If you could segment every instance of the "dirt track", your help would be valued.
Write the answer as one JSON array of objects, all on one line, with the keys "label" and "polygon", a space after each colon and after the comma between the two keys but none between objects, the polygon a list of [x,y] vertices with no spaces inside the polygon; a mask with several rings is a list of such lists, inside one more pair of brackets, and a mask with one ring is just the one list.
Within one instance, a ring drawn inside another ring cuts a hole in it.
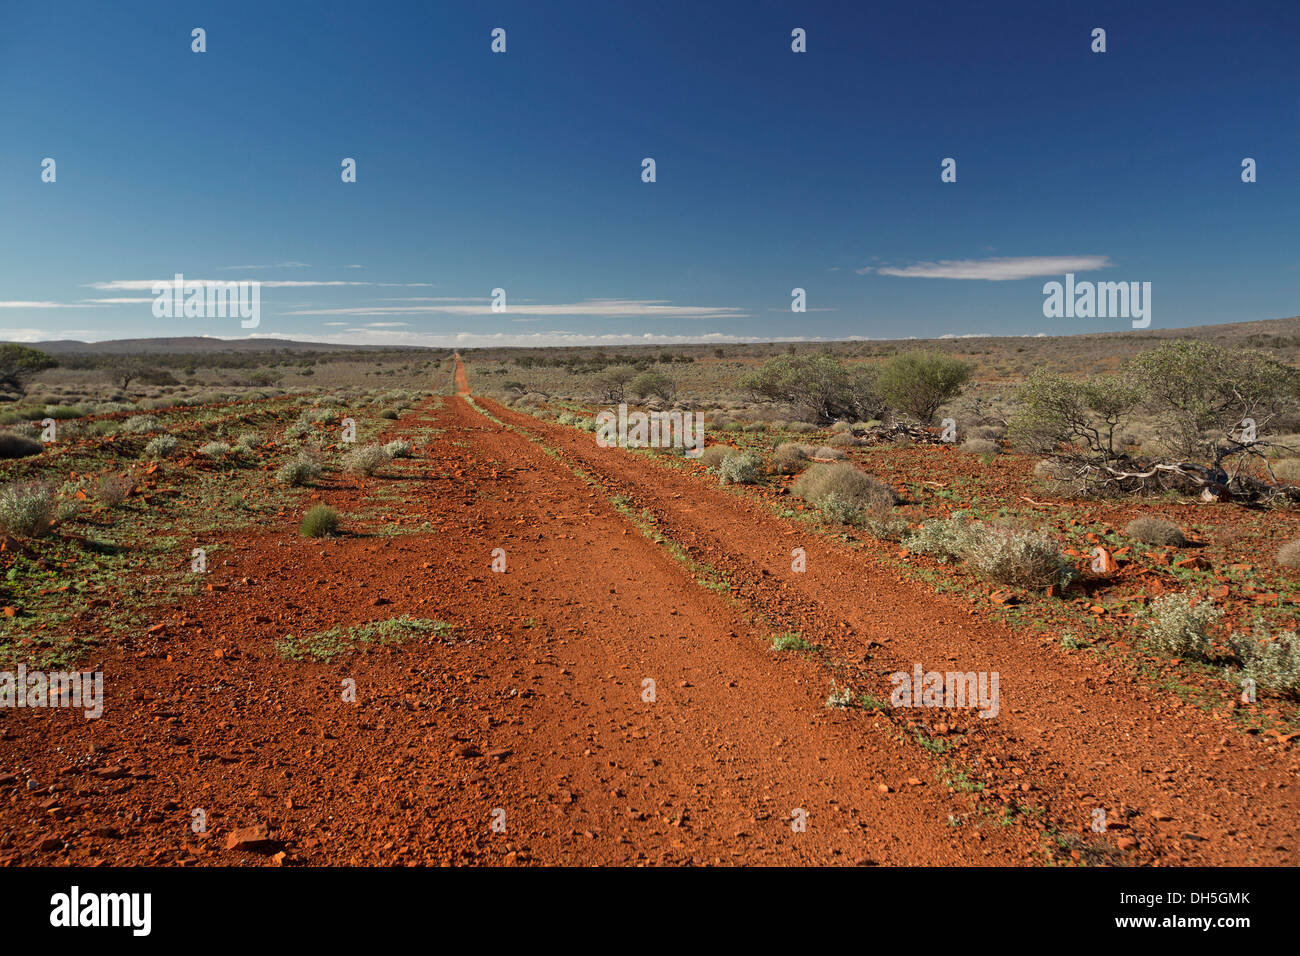
[{"label": "dirt track", "polygon": [[[1031,863],[1068,853],[1039,832],[1049,826],[1074,839],[1080,858],[1139,863],[1297,863],[1296,752],[1283,743],[1251,738],[1174,698],[1146,691],[1118,665],[1063,654],[1049,639],[1013,634],[953,598],[937,595],[713,482],[479,400],[507,429],[456,397],[390,428],[392,438],[423,425],[444,430],[417,445],[414,470],[323,487],[319,497],[347,515],[379,507],[382,520],[325,543],[295,536],[296,513],[255,535],[232,540],[209,576],[214,589],[130,647],[105,647],[106,716],[92,722],[65,712],[0,712],[8,780],[0,784],[0,857],[19,863],[265,862],[282,847],[288,863]],[[994,720],[948,711],[826,710],[831,677],[887,698],[886,674],[922,663],[927,670],[999,671],[1002,709]],[[280,637],[408,614],[452,623],[446,640],[373,648],[328,664],[282,660],[272,646]],[[732,589],[716,594],[610,504],[614,494],[651,513],[660,531],[725,576]],[[276,844],[263,853],[224,850],[229,831],[264,822]],[[768,648],[769,634],[799,629],[836,664]],[[1107,810],[1107,834],[1089,833],[1093,807]],[[807,572],[791,572],[792,548],[807,550]],[[192,809],[205,809],[208,832],[192,833]],[[985,784],[977,794],[940,783],[970,779]],[[495,548],[505,549],[507,572],[491,571]],[[356,703],[343,701],[340,686],[355,679]],[[402,492],[379,500],[367,494],[396,484]]]}]

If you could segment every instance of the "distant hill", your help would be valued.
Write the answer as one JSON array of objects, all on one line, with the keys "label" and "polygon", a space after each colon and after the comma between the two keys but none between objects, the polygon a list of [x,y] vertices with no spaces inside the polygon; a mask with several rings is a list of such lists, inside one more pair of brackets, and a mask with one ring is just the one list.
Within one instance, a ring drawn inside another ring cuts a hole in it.
[{"label": "distant hill", "polygon": [[[1221,345],[1264,349],[1283,362],[1300,366],[1300,315],[1286,318],[1167,329],[1123,330],[1065,335],[953,336],[930,339],[883,339],[737,344],[728,343],[653,345],[461,348],[466,360],[534,360],[547,364],[558,360],[589,359],[604,362],[630,362],[667,353],[708,361],[723,359],[754,363],[787,351],[825,351],[851,358],[879,359],[900,351],[929,348],[973,361],[980,376],[998,379],[1020,378],[1036,366],[1075,375],[1114,369],[1131,357],[1168,339],[1210,340]],[[435,358],[451,350],[416,346],[360,345],[302,342],[286,339],[226,339],[194,336],[166,338],[128,339],[91,343],[67,340],[25,343],[64,359],[69,365],[100,364],[99,360],[118,355],[154,355],[162,359],[192,357],[204,365],[242,367],[260,363],[259,356],[329,354],[344,362],[360,353],[376,358],[414,353]]]},{"label": "distant hill", "polygon": [[111,340],[90,343],[73,340],[59,340],[24,343],[52,355],[108,354],[144,354],[165,355],[182,354],[270,352],[284,351],[295,352],[310,352],[376,350],[393,351],[393,346],[344,345],[331,343],[302,342],[286,339],[224,339],[200,336]]}]

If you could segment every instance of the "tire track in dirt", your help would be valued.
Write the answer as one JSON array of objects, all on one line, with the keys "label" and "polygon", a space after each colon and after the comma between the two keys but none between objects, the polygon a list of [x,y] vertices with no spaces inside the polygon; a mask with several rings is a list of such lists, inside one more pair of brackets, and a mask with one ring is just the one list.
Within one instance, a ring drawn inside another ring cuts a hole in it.
[{"label": "tire track in dirt", "polygon": [[[209,591],[160,619],[148,633],[98,647],[106,682],[103,718],[89,721],[69,711],[0,710],[0,863],[210,864],[711,863],[1007,863],[1027,860],[1033,843],[1019,830],[952,828],[947,822],[967,801],[934,785],[932,761],[895,735],[890,721],[823,709],[824,689],[815,663],[772,653],[741,609],[700,587],[682,566],[631,528],[606,499],[524,437],[500,428],[456,398],[427,403],[382,438],[411,437],[417,456],[377,476],[329,478],[301,507],[324,501],[343,512],[345,535],[332,540],[297,537],[297,512],[223,538],[209,563]],[[414,643],[365,645],[332,661],[288,660],[276,650],[283,637],[405,616],[448,621],[452,630]],[[505,548],[507,572],[491,572],[492,549]],[[795,809],[807,811],[805,832],[790,827]],[[655,680],[656,702],[642,700],[646,677]],[[502,809],[504,833],[490,828]]]},{"label": "tire track in dirt", "polygon": [[[845,549],[796,522],[780,518],[752,497],[724,492],[713,480],[653,463],[642,454],[597,447],[591,436],[482,401],[493,414],[557,450],[608,488],[652,512],[666,535],[727,575],[739,599],[825,645],[852,685],[888,697],[887,674],[921,663],[926,670],[999,671],[1002,712],[990,721],[952,711],[920,712],[904,720],[933,747],[949,745],[950,760],[988,783],[974,798],[1001,813],[1035,816],[1040,805],[1078,858],[1152,863],[1295,864],[1300,820],[1295,750],[1244,736],[1232,726],[1135,680],[1120,662],[1064,655],[1047,639],[1018,635],[955,598],[935,593],[871,561],[867,552]],[[1107,834],[1090,833],[1094,807],[1107,810]],[[807,572],[791,573],[791,550],[806,549]]]},{"label": "tire track in dirt", "polygon": [[[973,839],[946,824],[966,804],[928,784],[908,787],[907,778],[929,779],[928,761],[891,735],[886,721],[872,735],[845,714],[826,711],[816,668],[797,658],[773,656],[759,631],[730,602],[702,588],[684,568],[630,527],[604,497],[526,439],[493,424],[457,400],[447,414],[475,451],[512,475],[509,500],[476,496],[472,514],[483,526],[475,535],[482,563],[494,546],[507,551],[508,573],[482,575],[484,599],[497,586],[496,607],[525,607],[534,624],[516,659],[535,668],[529,675],[538,700],[535,733],[511,743],[530,770],[510,781],[507,815],[524,818],[530,853],[537,860],[590,862],[948,863],[1023,860],[1027,848],[1005,833]],[[806,812],[806,831],[792,829],[795,809]],[[656,701],[644,702],[645,678],[655,681]],[[557,830],[545,815],[566,812],[566,823]]]}]

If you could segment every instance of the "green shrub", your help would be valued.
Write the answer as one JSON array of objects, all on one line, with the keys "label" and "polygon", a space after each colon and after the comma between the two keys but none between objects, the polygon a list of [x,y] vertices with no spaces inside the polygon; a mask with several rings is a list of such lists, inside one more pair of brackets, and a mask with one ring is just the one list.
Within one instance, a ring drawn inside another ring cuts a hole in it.
[{"label": "green shrub", "polygon": [[1222,617],[1223,611],[1208,601],[1200,601],[1197,594],[1176,593],[1163,596],[1154,600],[1144,616],[1150,620],[1145,643],[1154,652],[1174,657],[1204,660],[1210,658],[1212,643],[1207,629]]},{"label": "green shrub", "polygon": [[721,483],[754,484],[760,479],[762,466],[762,458],[754,452],[746,452],[727,456],[718,467],[718,474]]},{"label": "green shrub", "polygon": [[884,411],[877,389],[874,369],[862,365],[847,367],[833,356],[816,353],[797,355],[782,355],[768,360],[757,370],[743,376],[737,384],[755,397],[798,407],[805,417],[827,424],[841,418],[858,421],[876,417]]},{"label": "green shrub", "polygon": [[153,458],[167,458],[175,452],[179,444],[177,439],[169,434],[163,434],[155,437],[149,441],[144,450],[146,456]]},{"label": "green shrub", "polygon": [[890,488],[849,463],[816,463],[802,473],[791,486],[792,493],[820,510],[829,519],[850,524],[857,524],[884,516],[898,501],[897,495]]},{"label": "green shrub", "polygon": [[922,352],[909,352],[892,356],[883,363],[879,370],[876,385],[888,406],[913,416],[926,424],[931,423],[940,407],[957,395],[970,377],[971,367],[964,362],[942,354]]},{"label": "green shrub", "polygon": [[388,420],[397,420],[399,417],[399,411],[394,408],[385,408],[379,413],[379,417]]},{"label": "green shrub", "polygon": [[276,472],[277,480],[286,485],[293,487],[305,485],[319,478],[322,470],[321,465],[307,455],[300,454],[296,458],[285,463]]},{"label": "green shrub", "polygon": [[12,459],[31,456],[41,453],[44,447],[42,443],[30,437],[10,432],[0,432],[0,459]]},{"label": "green shrub", "polygon": [[1124,527],[1124,534],[1146,544],[1158,546],[1184,547],[1187,543],[1185,536],[1175,524],[1167,520],[1153,516],[1144,516],[1133,519]]},{"label": "green shrub", "polygon": [[966,549],[965,561],[975,571],[1001,584],[1030,589],[1043,589],[1055,585],[1064,588],[1077,573],[1067,559],[1056,541],[1039,531],[980,525],[973,541]]},{"label": "green shrub", "polygon": [[413,451],[413,445],[408,441],[404,439],[396,439],[389,442],[383,446],[383,450],[386,456],[391,459],[406,458],[412,457]]},{"label": "green shrub", "polygon": [[317,505],[306,512],[300,525],[299,531],[302,536],[314,538],[318,538],[336,534],[339,528],[340,516],[336,510],[326,505]]},{"label": "green shrub", "polygon": [[60,420],[71,419],[81,417],[87,413],[85,408],[81,406],[72,406],[50,405],[45,407],[44,412],[44,417]]},{"label": "green shrub", "polygon": [[332,407],[324,407],[322,408],[313,408],[305,410],[301,419],[309,423],[333,424],[341,420],[343,416],[340,409]]},{"label": "green shrub", "polygon": [[729,446],[723,445],[713,445],[704,449],[697,460],[706,467],[710,469],[717,469],[728,457],[738,454],[737,450]]},{"label": "green shrub", "polygon": [[1271,690],[1291,696],[1300,696],[1300,639],[1295,631],[1281,631],[1271,639],[1262,621],[1257,620],[1250,636],[1232,634],[1229,643],[1242,665],[1239,677],[1253,679],[1257,687]]},{"label": "green shrub", "polygon": [[124,432],[132,434],[143,434],[158,430],[160,423],[157,417],[150,415],[137,415],[128,418],[122,426]]},{"label": "green shrub", "polygon": [[978,537],[980,525],[973,525],[960,515],[953,515],[948,518],[925,521],[917,530],[903,540],[903,547],[912,553],[929,555],[944,563],[963,561]]},{"label": "green shrub", "polygon": [[224,457],[228,455],[233,451],[232,446],[227,443],[218,441],[214,441],[204,444],[198,448],[198,453],[206,457],[215,459]]},{"label": "green shrub", "polygon": [[351,450],[342,457],[342,466],[345,471],[369,476],[374,474],[380,468],[387,463],[389,459],[382,446],[373,443]]},{"label": "green shrub", "polygon": [[54,491],[49,485],[41,483],[24,484],[15,482],[0,489],[0,530],[12,535],[27,537],[42,537],[53,527],[56,506]]},{"label": "green shrub", "polygon": [[807,464],[812,450],[811,446],[798,443],[788,442],[780,444],[776,447],[770,467],[773,473],[790,475],[799,473]]},{"label": "green shrub", "polygon": [[845,453],[837,448],[829,446],[820,446],[812,449],[809,457],[821,459],[842,460],[847,458]]},{"label": "green shrub", "polygon": [[628,386],[628,391],[637,398],[643,401],[648,398],[655,397],[671,403],[677,390],[674,380],[665,373],[653,371],[645,371],[635,377]]},{"label": "green shrub", "polygon": [[264,440],[263,436],[255,432],[246,432],[239,435],[236,443],[237,447],[250,451],[260,447],[264,444]]}]

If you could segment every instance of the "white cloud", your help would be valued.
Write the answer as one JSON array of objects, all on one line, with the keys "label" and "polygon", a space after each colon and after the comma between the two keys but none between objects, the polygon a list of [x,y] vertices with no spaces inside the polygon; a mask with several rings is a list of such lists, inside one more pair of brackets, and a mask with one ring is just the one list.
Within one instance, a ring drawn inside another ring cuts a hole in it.
[{"label": "white cloud", "polygon": [[458,332],[436,333],[353,327],[348,327],[341,333],[314,335],[302,333],[254,334],[248,338],[291,339],[296,341],[356,345],[400,345],[436,348],[601,346],[715,344],[762,342],[831,341],[827,339],[802,336],[779,337],[767,336],[741,336],[718,332],[707,332],[688,335],[649,332],[640,334],[605,334],[555,330],[540,332]]},{"label": "white cloud", "polygon": [[284,313],[288,315],[318,315],[380,316],[390,314],[442,314],[468,316],[500,315],[504,318],[519,316],[593,316],[613,318],[623,317],[707,319],[748,317],[748,313],[736,307],[677,306],[666,304],[668,300],[595,299],[575,303],[543,304],[511,304],[508,299],[505,312],[493,313],[490,304],[479,304],[463,301],[454,305],[382,306],[300,310]]},{"label": "white cloud", "polygon": [[0,341],[25,342],[32,342],[39,341],[45,338],[43,331],[39,329],[21,328],[22,329],[4,328],[0,328]]},{"label": "white cloud", "polygon": [[1093,255],[1071,256],[1017,257],[920,262],[904,267],[866,267],[856,270],[860,275],[874,271],[882,275],[904,277],[999,281],[1012,280],[1064,274],[1068,272],[1085,272],[1112,266],[1107,256]]},{"label": "white cloud", "polygon": [[247,270],[257,270],[291,268],[311,268],[310,264],[293,261],[262,265],[246,265],[225,267],[221,267],[218,271]]},{"label": "white cloud", "polygon": [[[174,276],[161,279],[139,280],[118,280],[90,283],[87,287],[102,291],[152,291],[155,285],[161,283],[171,284],[174,280]],[[367,282],[339,281],[258,280],[261,288],[287,288],[337,286],[366,286],[374,284]],[[218,280],[185,278],[187,284],[191,282],[203,284],[234,281],[239,280]]]},{"label": "white cloud", "polygon": [[88,308],[94,306],[78,303],[66,303],[50,301],[35,301],[9,300],[0,302],[0,308],[50,309],[63,308]]}]

